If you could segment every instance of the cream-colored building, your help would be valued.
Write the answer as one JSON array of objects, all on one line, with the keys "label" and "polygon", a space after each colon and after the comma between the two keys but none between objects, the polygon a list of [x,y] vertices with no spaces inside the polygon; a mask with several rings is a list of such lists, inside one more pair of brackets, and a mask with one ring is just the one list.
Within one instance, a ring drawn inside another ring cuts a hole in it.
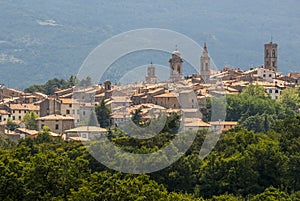
[{"label": "cream-colored building", "polygon": [[86,141],[99,139],[107,134],[107,129],[96,126],[80,126],[82,127],[78,127],[64,131],[64,132],[66,136],[66,140],[81,140]]},{"label": "cream-colored building", "polygon": [[7,122],[7,120],[10,116],[10,113],[8,111],[1,109],[0,110],[0,122]]},{"label": "cream-colored building", "polygon": [[38,105],[30,104],[10,104],[7,106],[9,111],[11,115],[11,119],[13,120],[17,120],[21,121],[24,116],[32,111],[33,111],[38,115],[39,115],[39,111],[40,109]]},{"label": "cream-colored building", "polygon": [[38,129],[42,130],[44,126],[45,126],[49,127],[52,132],[58,133],[62,133],[66,130],[74,128],[74,118],[69,116],[66,116],[54,114],[52,115],[41,117],[37,119],[38,123]]},{"label": "cream-colored building", "polygon": [[179,95],[177,94],[179,93],[165,93],[160,95],[154,96],[154,104],[159,105],[163,107],[168,109],[170,108],[175,109],[179,109],[180,107],[178,99],[177,99]]},{"label": "cream-colored building", "polygon": [[211,125],[201,120],[203,119],[200,118],[185,118],[183,122],[183,126],[184,130],[191,130],[196,131],[200,129],[207,129],[211,127]]},{"label": "cream-colored building", "polygon": [[265,87],[266,92],[269,94],[272,99],[278,99],[284,89],[285,88],[276,87],[278,86],[275,86],[271,87]]},{"label": "cream-colored building", "polygon": [[211,129],[215,131],[226,131],[230,129],[235,127],[238,123],[239,122],[235,122],[221,121],[216,121],[214,122],[209,122],[210,126],[211,124]]}]

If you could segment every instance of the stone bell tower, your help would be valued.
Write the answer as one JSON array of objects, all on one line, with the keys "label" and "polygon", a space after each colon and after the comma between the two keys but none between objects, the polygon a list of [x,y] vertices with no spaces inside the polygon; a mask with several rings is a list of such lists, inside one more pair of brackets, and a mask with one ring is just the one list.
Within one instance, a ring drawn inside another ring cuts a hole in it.
[{"label": "stone bell tower", "polygon": [[205,41],[202,54],[200,60],[200,73],[202,78],[205,82],[206,83],[208,82],[211,74],[210,67],[210,58],[208,54],[208,50],[206,44],[206,43]]},{"label": "stone bell tower", "polygon": [[175,50],[172,54],[172,56],[169,60],[170,66],[170,80],[173,81],[178,81],[182,79],[182,66],[183,60],[179,51]]},{"label": "stone bell tower", "polygon": [[278,68],[277,60],[278,54],[278,45],[275,43],[270,42],[269,44],[265,44],[264,47],[264,68],[277,72]]},{"label": "stone bell tower", "polygon": [[150,67],[149,65],[147,69],[147,74],[145,78],[146,79],[146,83],[150,84],[154,84],[157,83],[157,76],[155,74],[155,68],[152,63],[151,61]]}]

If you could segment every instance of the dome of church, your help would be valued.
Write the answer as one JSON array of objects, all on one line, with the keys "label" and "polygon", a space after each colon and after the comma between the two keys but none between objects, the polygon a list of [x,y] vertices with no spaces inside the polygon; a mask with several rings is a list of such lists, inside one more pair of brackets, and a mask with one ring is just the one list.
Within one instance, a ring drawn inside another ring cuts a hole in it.
[{"label": "dome of church", "polygon": [[173,54],[180,57],[181,55],[179,51],[176,50],[171,53]]}]

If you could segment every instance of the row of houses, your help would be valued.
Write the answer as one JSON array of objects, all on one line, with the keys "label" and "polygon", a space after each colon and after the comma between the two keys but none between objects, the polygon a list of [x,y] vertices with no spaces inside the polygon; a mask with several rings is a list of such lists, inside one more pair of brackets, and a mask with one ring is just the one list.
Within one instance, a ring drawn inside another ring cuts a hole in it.
[{"label": "row of houses", "polygon": [[[196,74],[181,80],[145,84],[145,83],[134,84],[123,86],[113,86],[109,80],[103,84],[95,85],[84,88],[78,88],[74,87],[55,91],[54,95],[50,96],[37,92],[33,93],[27,93],[0,85],[0,125],[5,125],[8,119],[20,124],[24,116],[28,113],[33,111],[37,114],[38,130],[41,130],[45,126],[49,127],[52,133],[62,136],[66,139],[93,139],[87,132],[91,127],[82,127],[82,122],[86,122],[93,113],[96,105],[103,99],[106,105],[111,111],[110,126],[116,126],[130,119],[135,110],[141,108],[142,121],[150,121],[162,112],[166,114],[178,113],[182,116],[182,120],[183,129],[190,130],[196,130],[200,128],[207,128],[215,130],[227,130],[237,125],[237,122],[225,122],[221,119],[218,121],[208,122],[204,122],[200,110],[206,107],[206,99],[212,97],[220,97],[229,94],[239,94],[243,89],[251,84],[258,84],[263,86],[272,99],[277,99],[285,88],[299,86],[300,77],[300,73],[291,73],[287,76],[275,71],[261,67],[251,69],[246,71],[225,67],[222,71],[214,72],[210,77],[209,82],[205,82],[200,75]],[[67,137],[68,133],[76,131],[77,128],[83,133],[78,136]],[[38,131],[30,131],[28,135],[21,136],[33,136]],[[26,128],[21,127],[16,132],[17,136],[24,129]],[[99,127],[102,133],[108,132]]]},{"label": "row of houses", "polygon": [[[100,139],[106,136],[108,132],[107,129],[95,126],[82,126],[78,127],[64,130],[62,133],[58,133],[51,131],[49,131],[50,136],[53,138],[61,138],[68,141],[80,141],[84,142],[85,141],[89,141],[93,140]],[[38,136],[39,132],[38,130],[33,130],[25,128],[18,128],[14,131],[8,131],[5,133],[8,138],[13,141],[16,141],[23,138],[35,138]]]}]

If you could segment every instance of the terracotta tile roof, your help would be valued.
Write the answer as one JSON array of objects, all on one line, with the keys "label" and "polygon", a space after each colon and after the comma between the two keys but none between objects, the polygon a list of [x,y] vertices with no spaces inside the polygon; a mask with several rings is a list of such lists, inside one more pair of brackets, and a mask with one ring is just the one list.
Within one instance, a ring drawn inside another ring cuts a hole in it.
[{"label": "terracotta tile roof", "polygon": [[112,98],[112,102],[118,103],[117,102],[121,103],[125,102],[130,103],[132,102],[129,97],[125,96],[113,96]]},{"label": "terracotta tile roof", "polygon": [[22,133],[30,135],[37,135],[38,133],[38,131],[36,130],[32,130],[24,128],[17,128],[16,131],[16,133]]},{"label": "terracotta tile roof", "polygon": [[107,132],[107,129],[96,126],[82,126],[80,127],[79,127],[63,131],[66,133],[77,132]]},{"label": "terracotta tile roof", "polygon": [[40,92],[33,92],[32,94],[36,96],[41,96],[39,97],[47,98],[48,96],[47,95]]},{"label": "terracotta tile roof", "polygon": [[210,127],[211,125],[205,122],[201,119],[197,118],[184,118],[184,126],[187,127]]},{"label": "terracotta tile roof", "polygon": [[56,94],[65,93],[66,92],[73,91],[73,87],[69,88],[60,90],[62,89],[60,89],[54,92]]},{"label": "terracotta tile roof", "polygon": [[44,116],[44,117],[37,118],[37,120],[74,120],[74,118],[69,116],[57,115],[53,114],[53,115]]},{"label": "terracotta tile roof", "polygon": [[289,73],[289,77],[297,79],[300,78],[300,72],[291,72],[293,73]]},{"label": "terracotta tile roof", "polygon": [[210,125],[236,125],[239,123],[237,122],[222,121],[220,122],[218,121],[214,122],[209,122]]},{"label": "terracotta tile roof", "polygon": [[40,107],[38,105],[30,104],[10,104],[9,107],[11,110],[19,110],[34,111],[39,111]]},{"label": "terracotta tile roof", "polygon": [[59,99],[62,103],[63,104],[70,104],[77,103],[79,102],[72,98],[59,98]]},{"label": "terracotta tile roof", "polygon": [[166,93],[159,95],[153,97],[155,98],[166,98],[170,97],[171,98],[178,97],[178,94],[176,93]]},{"label": "terracotta tile roof", "polygon": [[147,93],[150,94],[151,94],[159,92],[164,90],[164,88],[159,88],[152,90]]},{"label": "terracotta tile roof", "polygon": [[0,115],[6,115],[10,114],[8,111],[4,110],[0,110]]}]

